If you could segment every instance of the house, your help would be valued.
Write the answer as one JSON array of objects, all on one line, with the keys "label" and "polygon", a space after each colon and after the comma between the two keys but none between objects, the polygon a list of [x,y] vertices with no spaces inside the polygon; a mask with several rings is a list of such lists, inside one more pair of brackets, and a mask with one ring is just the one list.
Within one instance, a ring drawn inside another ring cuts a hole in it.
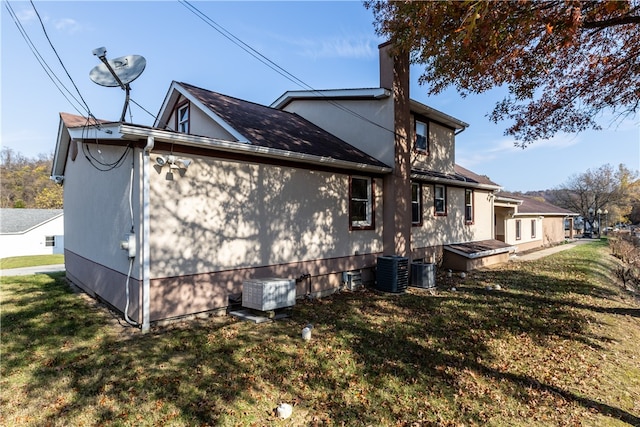
[{"label": "house", "polygon": [[240,296],[245,279],[295,278],[297,296],[319,296],[339,289],[345,272],[360,271],[364,282],[374,282],[377,259],[382,255],[402,256],[412,261],[449,261],[444,254],[466,244],[464,269],[503,260],[511,246],[494,238],[493,196],[500,186],[455,164],[455,135],[467,128],[468,124],[408,98],[408,55],[391,58],[387,45],[381,45],[381,84],[379,88],[286,94],[268,107],[179,82],[172,82],[153,127],[90,119],[62,113],[51,175],[65,186],[65,261],[68,280],[123,312],[126,320],[147,330],[152,322],[226,308]]},{"label": "house", "polygon": [[538,199],[502,191],[495,195],[496,238],[508,244],[516,246],[519,252],[563,243],[567,238],[574,238],[574,228],[573,223],[578,214]]},{"label": "house", "polygon": [[468,124],[408,97],[408,54],[392,56],[390,42],[380,46],[380,88],[286,92],[271,106],[298,114],[385,163],[393,166],[394,172],[383,177],[383,198],[385,245],[385,254],[400,254],[414,260],[436,261],[441,259],[445,268],[467,271],[485,265],[506,261],[513,247],[495,239],[494,227],[493,194],[501,189],[499,185],[460,166],[455,163],[455,136],[467,128]]},{"label": "house", "polygon": [[0,258],[17,256],[62,254],[64,247],[64,222],[62,209],[4,209],[0,210]]},{"label": "house", "polygon": [[[133,322],[148,328],[151,322],[224,308],[241,293],[243,279],[281,277],[298,279],[297,294],[322,294],[340,286],[342,272],[375,265],[376,255],[382,253],[382,176],[391,172],[389,166],[296,115],[176,82],[170,87],[155,128],[122,123],[96,122],[62,113],[52,172],[65,186],[65,264],[69,280],[123,312]],[[350,201],[349,192],[357,192],[361,198]]]}]

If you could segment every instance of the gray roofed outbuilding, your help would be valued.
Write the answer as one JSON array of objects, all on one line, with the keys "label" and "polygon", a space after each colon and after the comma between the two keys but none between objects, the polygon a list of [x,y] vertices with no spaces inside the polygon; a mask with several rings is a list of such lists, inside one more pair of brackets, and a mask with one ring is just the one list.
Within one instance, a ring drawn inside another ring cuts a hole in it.
[{"label": "gray roofed outbuilding", "polygon": [[23,233],[41,224],[45,223],[63,215],[63,209],[14,209],[4,208],[0,210],[0,234],[14,234]]}]

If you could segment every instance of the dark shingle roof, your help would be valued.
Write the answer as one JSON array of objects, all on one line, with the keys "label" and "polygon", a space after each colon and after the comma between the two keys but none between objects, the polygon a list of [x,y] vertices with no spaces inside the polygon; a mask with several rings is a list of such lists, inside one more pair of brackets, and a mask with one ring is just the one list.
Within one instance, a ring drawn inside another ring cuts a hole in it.
[{"label": "dark shingle roof", "polygon": [[245,136],[252,145],[335,159],[384,167],[389,167],[376,159],[296,114],[276,109],[214,92],[183,83],[178,83],[186,90],[238,132]]},{"label": "dark shingle roof", "polygon": [[41,224],[49,221],[63,214],[63,209],[0,209],[0,233],[4,234],[13,233],[22,233]]},{"label": "dark shingle roof", "polygon": [[522,204],[518,206],[518,213],[525,214],[535,214],[558,215],[577,215],[577,214],[566,209],[554,205],[550,203],[526,196],[505,192],[501,192],[497,195],[501,197],[506,197],[512,199],[521,200]]},{"label": "dark shingle roof", "polygon": [[454,173],[450,174],[429,170],[412,170],[411,173],[426,178],[438,178],[456,181],[463,183],[479,184],[500,187],[500,186],[492,181],[487,177],[475,173],[456,164],[454,167]]}]

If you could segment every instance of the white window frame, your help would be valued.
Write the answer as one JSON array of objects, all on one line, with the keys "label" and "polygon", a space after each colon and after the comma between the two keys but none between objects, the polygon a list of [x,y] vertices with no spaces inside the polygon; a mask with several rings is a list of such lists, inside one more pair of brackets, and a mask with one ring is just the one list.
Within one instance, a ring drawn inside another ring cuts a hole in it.
[{"label": "white window frame", "polygon": [[473,213],[474,205],[474,193],[473,189],[465,189],[465,224],[472,224],[474,220],[474,211]]},{"label": "white window frame", "polygon": [[176,113],[177,131],[183,133],[189,133],[190,123],[190,103],[185,103],[177,108]]},{"label": "white window frame", "polygon": [[[373,190],[373,180],[371,177],[359,176],[351,176],[349,183],[349,213],[350,229],[371,229],[374,227]],[[367,193],[365,197],[354,197],[353,190],[355,180],[366,182],[366,189]],[[360,219],[354,220],[355,211],[354,206],[355,203],[360,204],[364,204],[364,208],[365,212],[364,219]]]},{"label": "white window frame", "polygon": [[[447,214],[447,188],[445,185],[435,184],[434,187],[434,214],[438,216],[443,216]],[[437,205],[438,200],[442,200],[442,210],[438,210]],[[442,188],[442,197],[438,197],[438,188]]]},{"label": "white window frame", "polygon": [[54,236],[45,236],[45,247],[55,247],[56,245],[56,237]]},{"label": "white window frame", "polygon": [[537,232],[536,234],[537,223],[536,219],[532,219],[531,222],[531,238],[535,239]]},{"label": "white window frame", "polygon": [[[428,127],[428,123],[424,121],[416,119],[415,122],[415,150],[420,152],[429,153]],[[423,141],[423,144],[419,144],[420,141]]]},{"label": "white window frame", "polygon": [[[412,225],[417,226],[421,226],[423,221],[422,206],[422,184],[415,182],[411,183],[412,188],[411,203],[412,221]],[[417,220],[414,216],[414,212],[417,212]],[[414,192],[414,188],[417,190]],[[414,199],[414,195],[417,197]]]}]

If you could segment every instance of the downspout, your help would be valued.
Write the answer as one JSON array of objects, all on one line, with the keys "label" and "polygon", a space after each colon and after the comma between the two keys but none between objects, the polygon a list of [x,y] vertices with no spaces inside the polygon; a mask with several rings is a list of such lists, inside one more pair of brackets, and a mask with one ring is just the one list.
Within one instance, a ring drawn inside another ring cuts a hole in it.
[{"label": "downspout", "polygon": [[142,197],[143,209],[143,235],[142,242],[143,290],[143,316],[141,329],[143,333],[149,332],[150,328],[150,245],[149,241],[150,233],[150,210],[149,206],[150,196],[150,153],[154,146],[155,141],[153,136],[148,136],[146,145],[143,151],[143,193]]}]

